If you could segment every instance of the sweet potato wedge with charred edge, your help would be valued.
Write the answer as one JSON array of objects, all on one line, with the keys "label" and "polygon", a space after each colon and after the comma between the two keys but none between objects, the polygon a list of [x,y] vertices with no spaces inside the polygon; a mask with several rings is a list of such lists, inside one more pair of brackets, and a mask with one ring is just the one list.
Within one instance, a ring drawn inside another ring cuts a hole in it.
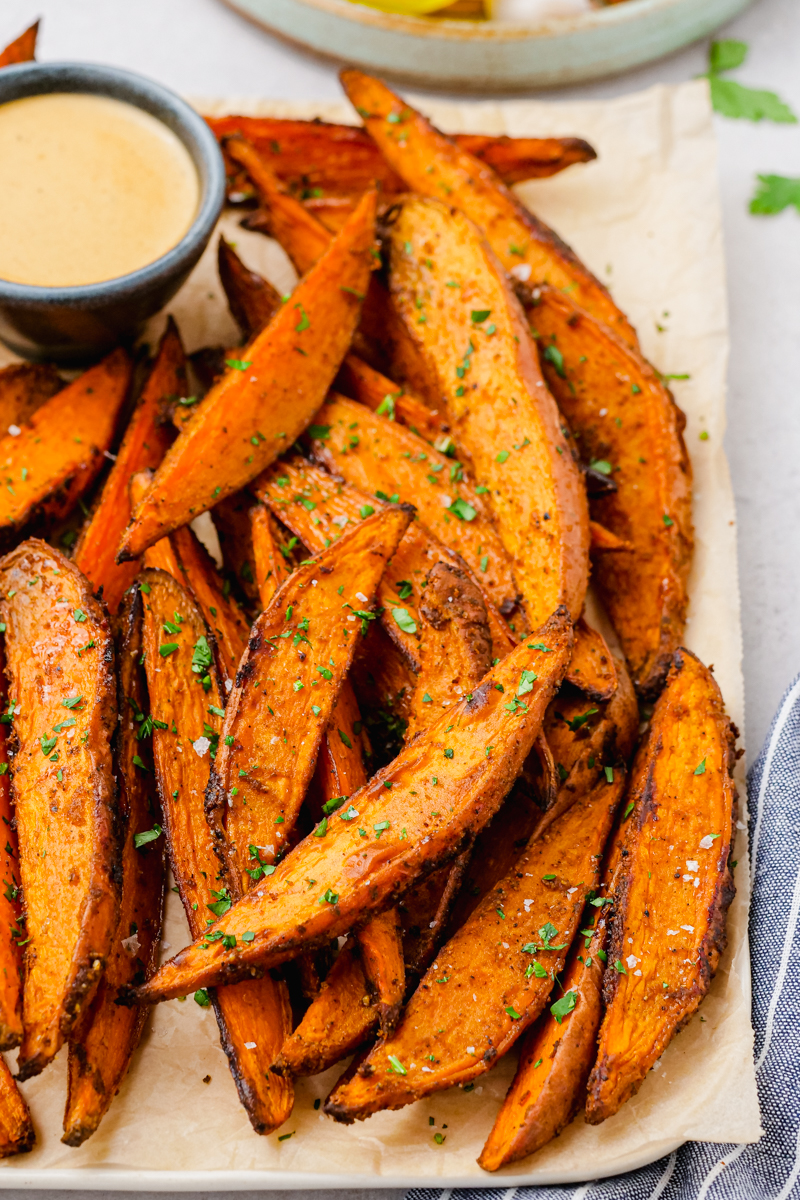
[{"label": "sweet potato wedge with charred edge", "polygon": [[35,1135],[28,1106],[4,1060],[0,1058],[0,1159],[31,1151],[35,1142]]},{"label": "sweet potato wedge with charred edge", "polygon": [[16,437],[6,433],[0,439],[0,462],[7,485],[0,501],[0,548],[7,549],[17,540],[22,527],[44,525],[67,515],[98,474],[104,462],[104,453],[111,445],[119,412],[125,399],[130,379],[130,362],[125,352],[119,348],[96,366],[91,368],[37,409]]},{"label": "sweet potato wedge with charred edge", "polygon": [[273,520],[268,510],[262,503],[252,504],[249,512],[253,553],[253,572],[262,609],[267,608],[275,593],[285,580],[288,574],[285,561],[280,551]]},{"label": "sweet potato wedge with charred edge", "polygon": [[487,495],[502,542],[509,553],[531,626],[535,628],[562,602],[577,618],[582,608],[588,580],[588,514],[584,484],[574,458],[572,442],[543,379],[521,308],[511,290],[504,271],[474,226],[463,214],[429,198],[406,198],[387,214],[387,246],[392,300],[433,376],[446,406],[458,450],[475,479],[488,488]]},{"label": "sweet potato wedge with charred edge", "polygon": [[161,836],[137,848],[135,837],[158,826],[159,813],[152,771],[152,757],[144,723],[148,705],[142,658],[142,596],[138,589],[132,589],[125,598],[120,617],[121,629],[118,646],[118,699],[120,719],[115,748],[115,770],[119,793],[118,810],[122,830],[121,897],[119,914],[104,975],[94,998],[69,1040],[68,1091],[62,1142],[78,1147],[95,1131],[114,1098],[127,1071],[143,1030],[145,1013],[116,1004],[118,989],[147,979],[157,966],[166,878],[164,840]]},{"label": "sweet potato wedge with charred edge", "polygon": [[[240,134],[251,142],[285,184],[305,192],[322,190],[345,195],[362,192],[377,186],[384,195],[404,190],[403,182],[390,167],[369,135],[358,127],[311,121],[230,115],[222,117],[206,117],[207,122],[221,142],[232,135]],[[592,161],[597,155],[588,143],[578,138],[544,138],[457,134],[453,139],[456,144],[494,168],[507,184],[556,174],[574,163]],[[242,193],[244,181],[229,174],[229,192]]]},{"label": "sweet potato wedge with charred edge", "polygon": [[255,623],[227,705],[219,751],[211,771],[207,797],[207,813],[225,856],[225,872],[232,897],[239,899],[252,883],[251,869],[260,878],[259,863],[272,864],[290,846],[294,828],[313,770],[321,741],[352,659],[360,627],[368,622],[357,614],[369,611],[378,581],[411,519],[411,512],[394,505],[369,519],[293,573]]},{"label": "sweet potato wedge with charred edge", "polygon": [[310,430],[312,456],[332,474],[339,475],[366,494],[383,499],[397,494],[399,500],[414,503],[420,520],[433,536],[462,556],[502,614],[514,614],[519,594],[508,555],[493,524],[491,510],[470,481],[464,480],[460,464],[426,444],[420,437],[383,416],[371,413],[362,406],[333,392],[318,413]]},{"label": "sweet potato wedge with charred edge", "polygon": [[2,889],[0,893],[0,1050],[7,1051],[19,1046],[22,1036],[22,952],[19,942],[25,940],[23,929],[18,842],[14,820],[8,739],[8,728],[11,718],[9,711],[4,652],[0,644],[0,704],[2,708],[0,724],[0,819],[6,844],[0,855],[2,866]]},{"label": "sweet potato wedge with charred edge", "polygon": [[482,230],[504,268],[530,266],[530,280],[570,289],[576,302],[611,325],[628,343],[636,345],[636,334],[605,288],[554,232],[525,208],[490,167],[434,128],[427,120],[376,79],[351,68],[340,73],[342,84],[355,109],[364,116],[365,127],[391,166],[400,174],[409,190],[431,197],[447,196]]},{"label": "sweet potato wedge with charred edge", "polygon": [[[157,570],[144,570],[140,581],[145,595],[143,640],[153,728],[153,755],[169,858],[193,937],[205,930],[209,912],[213,915],[225,908],[224,881],[204,812],[204,793],[209,773],[209,758],[196,752],[192,744],[205,735],[209,742],[208,755],[218,746],[221,696],[213,663],[208,666],[209,691],[192,668],[196,648],[208,642],[209,632],[197,607],[172,576]],[[267,976],[210,995],[223,1045],[240,1099],[257,1133],[269,1132],[286,1120],[294,1101],[291,1085],[270,1074],[268,1069],[290,1029],[290,1009],[286,985]],[[164,633],[164,623],[181,626],[178,634]],[[250,1040],[256,1043],[257,1051],[244,1047]],[[176,645],[176,649],[160,653],[168,645]]]},{"label": "sweet potato wedge with charred edge", "polygon": [[351,342],[371,273],[376,194],[369,193],[314,269],[300,282],[291,299],[249,346],[246,369],[229,368],[212,389],[167,454],[124,537],[119,556],[121,562],[141,554],[149,545],[249,482],[294,441],[319,406]]},{"label": "sweet potato wedge with charred edge", "polygon": [[635,804],[629,823],[624,871],[614,894],[614,911],[604,986],[606,1011],[600,1033],[597,1059],[588,1083],[586,1121],[596,1125],[614,1114],[636,1092],[673,1037],[690,1019],[708,990],[726,943],[726,914],[735,892],[730,862],[735,835],[737,800],[732,774],[735,757],[735,731],[726,714],[719,688],[709,670],[688,649],[678,649],[664,690],[656,705],[648,734],[639,749],[632,770],[628,801]]},{"label": "sweet potato wedge with charred edge", "polygon": [[537,338],[546,381],[572,429],[582,460],[588,464],[599,461],[615,484],[615,489],[590,500],[591,515],[608,531],[629,545],[629,549],[595,556],[593,578],[621,641],[637,691],[653,699],[662,685],[673,654],[682,639],[688,601],[687,582],[693,547],[691,508],[692,470],[682,435],[685,418],[651,366],[598,321],[577,309],[567,297],[551,288],[528,294],[527,314]]},{"label": "sweet potato wedge with charred edge", "polygon": [[[420,877],[450,857],[489,820],[516,778],[539,730],[546,706],[564,674],[573,636],[568,613],[560,609],[536,635],[547,651],[529,649],[527,639],[502,661],[470,695],[445,713],[351,799],[348,807],[333,815],[324,839],[310,835],[260,883],[225,915],[219,929],[237,938],[236,946],[227,950],[220,940],[201,939],[166,963],[152,980],[134,993],[139,1002],[151,1003],[203,986],[243,976],[257,964],[264,970],[350,928],[356,922],[388,906]],[[530,682],[523,701],[510,699]],[[244,932],[253,932],[253,940],[241,941]],[[318,880],[310,891],[305,878]]]},{"label": "sweet potato wedge with charred edge", "polygon": [[162,405],[168,397],[186,396],[186,359],[175,321],[170,317],[139,401],[130,421],[116,459],[95,508],[81,534],[73,553],[73,560],[93,585],[95,591],[102,587],[104,601],[111,614],[115,613],[124,594],[134,581],[138,570],[138,563],[116,564],[115,557],[117,547],[131,516],[129,491],[130,479],[137,472],[158,467],[174,436],[171,426],[162,419]]},{"label": "sweet potato wedge with charred edge", "polygon": [[0,431],[6,432],[11,425],[21,426],[28,422],[33,413],[62,388],[63,384],[55,367],[49,364],[15,363],[0,370]]},{"label": "sweet potato wedge with charred edge", "polygon": [[489,893],[457,934],[441,949],[405,1009],[394,1036],[376,1044],[368,1056],[343,1077],[326,1102],[325,1111],[339,1121],[350,1123],[384,1109],[395,1109],[455,1084],[465,1083],[490,1069],[543,1010],[576,930],[587,893],[596,886],[602,854],[623,789],[622,772],[609,784],[604,778],[531,843],[503,880]]},{"label": "sweet potato wedge with charred edge", "polygon": [[23,1001],[24,1029],[17,1076],[23,1080],[38,1074],[51,1061],[90,1001],[104,969],[118,912],[118,856],[111,746],[117,715],[113,642],[106,613],[92,595],[89,584],[72,563],[45,543],[31,538],[0,560],[0,619],[5,625],[6,668],[13,743],[13,794],[19,845],[27,940]]},{"label": "sweet potato wedge with charred edge", "polygon": [[218,246],[218,273],[232,314],[246,339],[251,338],[269,323],[282,304],[281,296],[273,286],[260,275],[246,268],[233,247],[221,234]]},{"label": "sweet potato wedge with charred edge", "polygon": [[34,60],[39,23],[38,19],[16,39],[7,45],[0,53],[0,68]]}]

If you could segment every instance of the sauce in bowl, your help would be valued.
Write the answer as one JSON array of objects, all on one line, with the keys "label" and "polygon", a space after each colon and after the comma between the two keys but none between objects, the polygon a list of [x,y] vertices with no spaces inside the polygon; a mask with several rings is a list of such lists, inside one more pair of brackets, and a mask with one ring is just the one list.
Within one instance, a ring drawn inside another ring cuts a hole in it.
[{"label": "sauce in bowl", "polygon": [[55,288],[90,284],[120,277],[150,264],[176,246],[190,228],[198,209],[201,185],[189,152],[177,136],[162,122],[134,105],[101,95],[87,93],[53,92],[0,104],[0,280]]}]

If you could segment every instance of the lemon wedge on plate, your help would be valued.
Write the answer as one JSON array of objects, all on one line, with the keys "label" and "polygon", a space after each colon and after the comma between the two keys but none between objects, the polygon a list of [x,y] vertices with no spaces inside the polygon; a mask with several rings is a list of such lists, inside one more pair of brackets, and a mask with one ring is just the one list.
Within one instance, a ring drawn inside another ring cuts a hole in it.
[{"label": "lemon wedge on plate", "polygon": [[447,7],[452,4],[454,0],[352,0],[350,2],[362,4],[389,13],[417,16],[425,15]]}]

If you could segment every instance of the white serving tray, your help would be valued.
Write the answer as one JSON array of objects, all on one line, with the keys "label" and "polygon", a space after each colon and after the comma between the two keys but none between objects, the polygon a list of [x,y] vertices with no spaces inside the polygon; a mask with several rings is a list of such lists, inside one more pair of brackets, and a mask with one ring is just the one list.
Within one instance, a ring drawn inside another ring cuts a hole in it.
[{"label": "white serving tray", "polygon": [[[243,1190],[422,1186],[500,1186],[583,1181],[644,1165],[691,1138],[732,1143],[756,1140],[760,1129],[751,1052],[746,838],[737,846],[739,891],[731,909],[728,950],[701,1013],[672,1044],[637,1095],[615,1117],[593,1130],[578,1121],[532,1159],[488,1176],[475,1161],[515,1069],[511,1053],[468,1094],[456,1088],[394,1113],[383,1113],[352,1127],[337,1126],[314,1109],[340,1071],[298,1082],[295,1110],[282,1132],[295,1133],[288,1141],[254,1136],[235,1093],[210,1010],[176,1000],[157,1007],[124,1085],[96,1134],[77,1150],[60,1144],[65,1091],[65,1055],[23,1088],[31,1106],[39,1143],[32,1153],[0,1164],[0,1187],[154,1191]],[[696,552],[686,644],[714,667],[731,716],[741,730],[744,713],[734,505],[723,447],[728,333],[715,146],[706,86],[696,82],[606,101],[436,104],[427,108],[444,129],[499,133],[584,136],[598,149],[598,160],[520,189],[528,204],[563,235],[604,280],[637,326],[645,352],[661,371],[692,375],[674,387],[687,416],[686,438],[694,465]],[[191,350],[238,336],[217,282],[214,244],[170,307]],[[286,257],[272,241],[239,229],[237,216],[227,213],[222,224],[244,259],[286,292],[295,279]],[[201,111],[353,119],[348,106],[254,102],[230,97],[197,104]],[[176,895],[169,893],[164,956],[169,958],[188,938]],[[443,1146],[434,1144],[428,1116],[447,1134]],[[153,343],[164,325],[161,317],[147,331]],[[739,764],[740,794],[744,797],[743,764]]]},{"label": "white serving tray", "polygon": [[226,4],[263,28],[322,57],[374,71],[423,89],[492,93],[561,86],[619,73],[659,58],[708,35],[746,7],[750,0],[631,0],[577,15],[551,17],[533,25],[515,21],[475,21],[440,17],[430,18],[390,14],[347,0],[223,0]]}]

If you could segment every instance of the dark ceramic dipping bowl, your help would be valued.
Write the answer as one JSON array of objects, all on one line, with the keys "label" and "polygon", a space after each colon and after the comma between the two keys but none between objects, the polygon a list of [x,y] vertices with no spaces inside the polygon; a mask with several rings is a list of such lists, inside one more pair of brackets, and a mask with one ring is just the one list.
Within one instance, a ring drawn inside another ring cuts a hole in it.
[{"label": "dark ceramic dipping bowl", "polygon": [[125,101],[153,115],[171,129],[189,151],[200,180],[200,202],[192,225],[179,243],[157,260],[129,274],[94,284],[66,287],[32,286],[0,280],[0,338],[15,352],[26,358],[79,364],[95,359],[120,342],[133,339],[145,321],[169,301],[184,282],[207,245],[223,205],[225,192],[224,164],[215,138],[202,118],[176,94],[143,77],[117,68],[77,63],[27,64],[4,68],[0,73],[0,104],[25,97],[56,92],[94,93]]}]

